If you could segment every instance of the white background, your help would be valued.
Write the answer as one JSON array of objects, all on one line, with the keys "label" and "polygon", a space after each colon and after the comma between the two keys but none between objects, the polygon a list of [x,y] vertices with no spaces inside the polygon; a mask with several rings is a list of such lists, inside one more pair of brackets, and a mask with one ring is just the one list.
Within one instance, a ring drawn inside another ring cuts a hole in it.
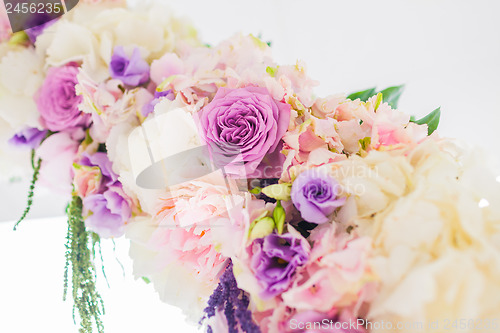
[{"label": "white background", "polygon": [[[298,57],[308,64],[310,76],[322,83],[315,91],[321,96],[341,92],[349,92],[375,86],[382,87],[405,83],[406,91],[400,101],[400,109],[420,117],[438,107],[442,106],[442,120],[439,131],[443,136],[458,137],[468,143],[480,146],[499,156],[500,90],[500,1],[419,0],[271,1],[184,1],[169,1],[172,11],[191,20],[205,42],[214,44],[238,32],[261,34],[264,40],[272,40],[276,61],[283,64],[294,63]],[[26,221],[17,233],[11,232],[13,222],[0,223],[0,332],[78,332],[71,320],[71,302],[61,303],[63,279],[65,223],[63,217]],[[100,279],[100,288],[105,300],[107,314],[104,318],[107,332],[195,332],[196,328],[185,326],[181,312],[161,303],[148,285],[131,278],[131,264],[127,257],[127,242],[118,239],[116,255],[125,267],[125,278],[116,260],[112,243],[104,242],[105,260],[111,289]],[[25,201],[26,183],[0,184],[0,220],[11,220],[21,214]],[[32,218],[62,215],[65,199],[40,189],[37,195]]]}]

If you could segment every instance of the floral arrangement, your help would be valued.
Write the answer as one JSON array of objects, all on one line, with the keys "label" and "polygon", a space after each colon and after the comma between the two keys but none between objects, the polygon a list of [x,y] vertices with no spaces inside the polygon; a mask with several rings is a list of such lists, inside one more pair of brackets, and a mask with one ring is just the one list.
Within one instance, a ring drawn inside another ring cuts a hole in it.
[{"label": "floral arrangement", "polygon": [[72,295],[83,332],[105,331],[100,317],[105,308],[95,285],[95,259],[101,239],[129,238],[135,276],[151,284],[163,301],[176,305],[209,332],[430,332],[438,328],[456,332],[497,331],[500,311],[500,180],[486,162],[486,155],[437,134],[440,112],[438,108],[419,121],[396,109],[403,86],[318,98],[312,91],[317,83],[308,77],[304,63],[282,66],[273,62],[270,45],[256,37],[237,35],[215,46],[201,44],[192,27],[158,7],[130,10],[120,1],[84,1],[61,18],[25,32],[1,34],[0,50],[0,125],[3,140],[0,153],[12,152],[12,146],[31,149],[33,176],[26,209],[18,224],[28,215],[36,183],[69,195],[65,287]]}]

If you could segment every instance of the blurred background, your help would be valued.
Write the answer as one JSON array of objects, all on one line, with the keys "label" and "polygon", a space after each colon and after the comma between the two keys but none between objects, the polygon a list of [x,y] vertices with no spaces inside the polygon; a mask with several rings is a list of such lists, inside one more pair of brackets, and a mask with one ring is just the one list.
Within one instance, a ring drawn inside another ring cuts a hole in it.
[{"label": "blurred background", "polygon": [[[300,59],[306,62],[310,76],[320,82],[315,94],[322,96],[342,92],[347,93],[376,86],[381,89],[393,85],[406,84],[406,90],[400,101],[400,109],[419,118],[441,105],[442,115],[438,131],[443,136],[457,137],[466,143],[478,146],[498,156],[500,136],[500,23],[500,0],[346,0],[342,1],[256,0],[249,2],[224,0],[206,1],[185,0],[181,1],[157,0],[168,3],[173,14],[184,17],[196,27],[202,40],[212,45],[238,32],[260,35],[263,40],[272,42],[276,63],[291,64]],[[0,332],[24,332],[33,331],[78,332],[71,319],[71,302],[62,303],[62,293],[66,224],[63,215],[67,199],[42,188],[37,189],[32,213],[16,233],[12,231],[15,219],[21,215],[25,205],[28,182],[20,178],[0,183],[0,235],[0,264],[3,269],[0,277],[1,313]],[[196,328],[186,324],[180,311],[160,302],[151,287],[142,282],[133,280],[130,262],[127,255],[128,245],[124,238],[113,243],[104,241],[103,252],[110,289],[100,275],[99,281],[107,312],[104,318],[107,332],[197,332]],[[128,1],[132,5],[145,5],[143,0]]]}]

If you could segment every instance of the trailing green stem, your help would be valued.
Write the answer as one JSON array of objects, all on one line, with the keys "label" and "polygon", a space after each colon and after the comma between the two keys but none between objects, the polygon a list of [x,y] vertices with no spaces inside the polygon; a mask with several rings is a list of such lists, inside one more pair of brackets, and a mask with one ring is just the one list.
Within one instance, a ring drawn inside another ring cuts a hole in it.
[{"label": "trailing green stem", "polygon": [[86,230],[82,213],[82,201],[77,195],[73,195],[72,200],[67,209],[68,223],[68,230],[66,238],[66,261],[64,277],[64,294],[63,299],[66,300],[68,285],[68,277],[70,269],[72,274],[71,280],[72,286],[72,294],[74,302],[73,309],[73,318],[75,321],[75,310],[78,310],[80,321],[80,333],[92,333],[94,323],[99,333],[102,333],[104,329],[100,316],[104,314],[104,307],[102,299],[96,288],[96,270],[93,262],[95,255],[96,244],[100,243],[99,236]]},{"label": "trailing green stem", "polygon": [[38,180],[41,164],[41,159],[38,159],[35,164],[35,150],[33,149],[31,153],[31,163],[33,170],[33,174],[29,190],[28,192],[27,205],[21,217],[16,223],[14,227],[14,231],[16,231],[19,224],[26,218],[30,211],[33,203],[33,200],[35,188],[36,183]]}]

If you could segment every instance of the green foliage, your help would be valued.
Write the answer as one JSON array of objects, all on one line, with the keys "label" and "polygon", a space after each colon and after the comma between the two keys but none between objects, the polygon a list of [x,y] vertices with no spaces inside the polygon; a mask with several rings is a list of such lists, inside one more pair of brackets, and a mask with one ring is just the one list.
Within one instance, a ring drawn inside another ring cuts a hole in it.
[{"label": "green foliage", "polygon": [[275,77],[278,70],[278,67],[272,67],[268,66],[266,69],[266,71],[271,77]]},{"label": "green foliage", "polygon": [[404,84],[399,86],[393,86],[385,89],[381,91],[377,92],[375,87],[365,90],[357,92],[351,94],[346,98],[353,100],[359,99],[364,102],[365,102],[371,97],[378,94],[382,94],[383,98],[383,102],[388,103],[392,108],[397,109],[399,100],[404,90]]},{"label": "green foliage", "polygon": [[379,92],[377,95],[377,97],[376,102],[374,107],[375,111],[377,110],[382,103],[383,101],[383,94]]},{"label": "green foliage", "polygon": [[353,93],[346,97],[349,99],[355,101],[353,100],[359,99],[364,102],[366,102],[368,99],[376,94],[376,87]]},{"label": "green foliage", "polygon": [[68,229],[66,239],[66,261],[64,277],[64,294],[63,299],[66,300],[68,287],[69,271],[71,271],[71,275],[72,295],[74,303],[73,308],[73,318],[75,321],[75,310],[78,310],[80,321],[80,333],[89,333],[93,332],[93,323],[99,333],[103,333],[104,329],[100,316],[104,314],[104,307],[102,299],[96,289],[96,271],[93,261],[95,257],[96,245],[100,244],[99,236],[86,230],[82,213],[82,202],[80,198],[74,194],[72,200],[68,206],[66,211],[68,218]]},{"label": "green foliage", "polygon": [[395,86],[387,88],[379,92],[383,94],[383,101],[389,104],[393,109],[397,109],[399,100],[403,92],[405,87],[404,85],[399,85],[401,86]]},{"label": "green foliage", "polygon": [[366,151],[367,149],[371,144],[371,137],[366,137],[364,138],[359,140],[359,142],[361,149]]},{"label": "green foliage", "polygon": [[31,163],[33,170],[33,174],[29,190],[28,192],[27,205],[21,217],[16,223],[14,227],[14,231],[17,230],[18,225],[26,218],[30,211],[33,203],[33,199],[35,188],[36,183],[38,180],[41,164],[41,159],[38,159],[35,163],[35,150],[32,150],[31,157]]},{"label": "green foliage", "polygon": [[428,135],[431,135],[438,127],[440,120],[441,112],[440,107],[430,113],[426,116],[418,120],[415,120],[412,116],[411,122],[413,122],[420,125],[427,124],[428,126]]}]

